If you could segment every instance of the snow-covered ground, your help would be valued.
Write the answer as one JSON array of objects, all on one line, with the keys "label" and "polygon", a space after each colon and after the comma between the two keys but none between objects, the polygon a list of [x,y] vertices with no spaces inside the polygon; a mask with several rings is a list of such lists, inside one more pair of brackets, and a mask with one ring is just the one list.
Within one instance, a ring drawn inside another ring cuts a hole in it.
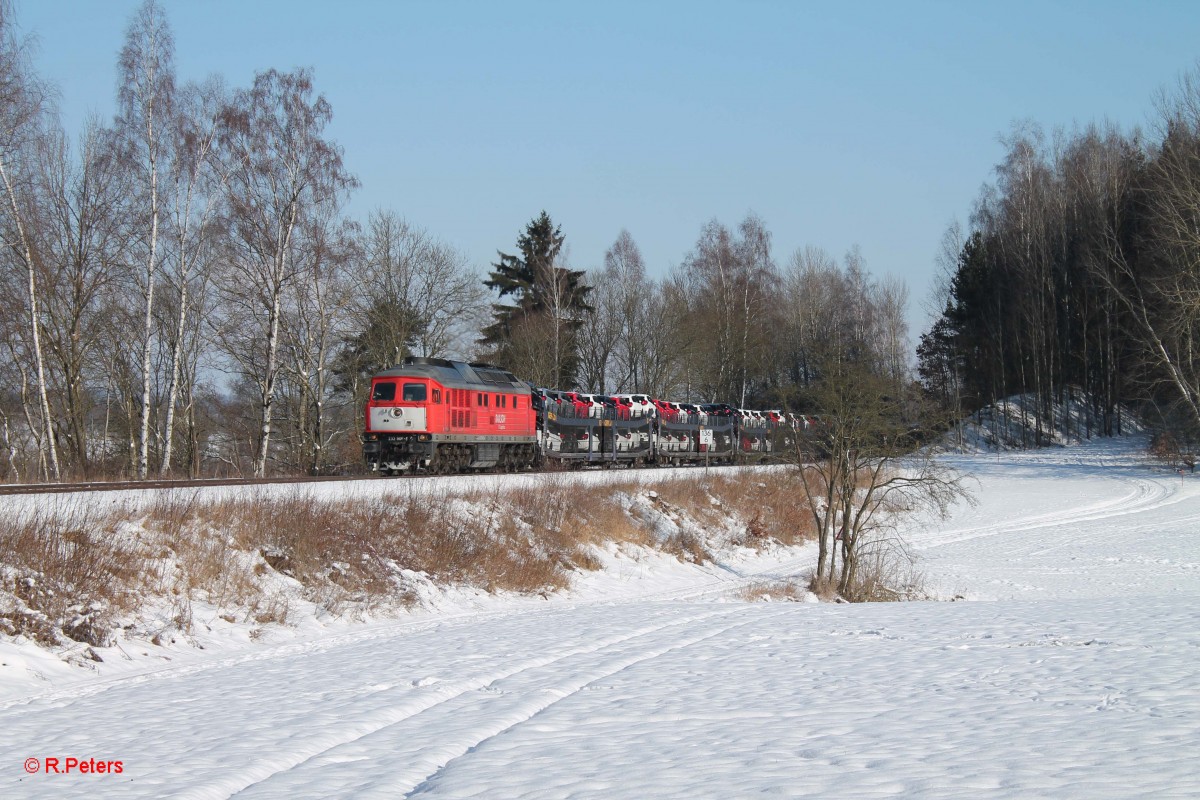
[{"label": "snow-covered ground", "polygon": [[[951,457],[978,478],[979,506],[960,508],[949,523],[909,531],[931,588],[969,601],[863,605],[743,602],[746,586],[808,568],[811,550],[783,550],[699,568],[659,556],[610,553],[607,570],[582,578],[570,595],[548,599],[468,597],[405,619],[357,624],[313,619],[279,641],[207,640],[207,651],[179,643],[91,671],[62,665],[31,647],[0,646],[0,797],[348,797],[615,798],[790,796],[889,797],[1200,797],[1200,476],[1180,476],[1142,463],[1136,439],[1029,453]],[[46,774],[47,759],[121,761],[120,774]]]}]

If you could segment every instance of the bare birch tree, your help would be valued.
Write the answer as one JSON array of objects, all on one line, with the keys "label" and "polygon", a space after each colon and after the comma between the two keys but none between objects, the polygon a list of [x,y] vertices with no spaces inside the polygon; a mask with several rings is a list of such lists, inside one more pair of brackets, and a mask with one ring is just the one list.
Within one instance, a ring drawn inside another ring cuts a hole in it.
[{"label": "bare birch tree", "polygon": [[165,475],[171,471],[175,447],[176,414],[183,385],[195,384],[195,375],[184,375],[189,331],[195,337],[197,326],[192,323],[204,306],[215,250],[216,216],[223,189],[216,161],[216,147],[222,108],[226,101],[223,85],[215,78],[202,85],[188,84],[179,92],[172,121],[169,177],[171,184],[171,227],[173,243],[167,278],[172,287],[174,314],[169,316],[165,336],[170,348],[160,474]]},{"label": "bare birch tree", "polygon": [[749,396],[762,387],[758,380],[765,374],[770,344],[769,332],[775,320],[774,296],[778,277],[770,252],[770,235],[760,219],[750,214],[740,225],[736,234],[714,219],[705,225],[696,244],[684,261],[675,278],[674,295],[684,306],[680,337],[688,343],[688,368],[701,398],[745,405]]},{"label": "bare birch tree", "polygon": [[613,244],[605,253],[605,268],[611,275],[612,286],[597,289],[615,294],[623,336],[619,338],[614,356],[616,370],[616,389],[621,392],[645,392],[651,357],[649,350],[652,342],[652,329],[657,322],[650,315],[650,310],[655,301],[656,289],[648,279],[644,260],[636,242],[627,230],[622,230]]},{"label": "bare birch tree", "polygon": [[129,150],[130,164],[137,174],[145,202],[146,216],[142,252],[143,265],[140,280],[143,314],[140,361],[141,392],[136,469],[138,477],[144,479],[148,475],[151,416],[152,353],[154,346],[154,292],[160,261],[159,234],[161,211],[159,176],[162,163],[169,159],[170,125],[175,89],[173,38],[162,9],[156,0],[145,0],[129,25],[119,59],[118,99],[119,111],[117,126]]},{"label": "bare birch tree", "polygon": [[619,378],[614,374],[618,347],[631,334],[624,326],[620,279],[612,265],[608,264],[604,269],[586,275],[585,279],[593,288],[590,299],[593,310],[586,316],[578,331],[579,355],[578,385],[586,392],[607,393],[624,382],[623,376]]},{"label": "bare birch tree", "polygon": [[782,292],[784,313],[780,339],[785,355],[786,380],[800,389],[810,387],[819,377],[818,362],[824,348],[830,342],[844,339],[844,312],[847,289],[843,276],[835,259],[823,250],[811,246],[799,249],[793,254],[782,277]]},{"label": "bare birch tree", "polygon": [[484,294],[477,275],[458,251],[388,210],[377,210],[370,215],[365,238],[365,291],[361,292],[356,314],[360,330],[367,330],[366,316],[371,306],[382,305],[392,310],[385,320],[374,320],[372,324],[388,329],[390,361],[373,365],[380,368],[397,362],[406,348],[420,356],[437,357],[467,349],[465,338],[471,334],[463,325],[464,318],[473,320],[483,306]]},{"label": "bare birch tree", "polygon": [[293,245],[293,256],[300,278],[290,285],[285,295],[281,337],[285,357],[282,368],[289,415],[284,437],[291,445],[291,466],[316,475],[323,469],[332,434],[337,432],[331,424],[329,410],[337,345],[346,337],[352,297],[357,287],[349,271],[356,258],[357,237],[354,224],[334,219],[311,218],[297,230]]},{"label": "bare birch tree", "polygon": [[1118,250],[1115,265],[1126,275],[1125,290],[1117,295],[1137,320],[1146,350],[1173,391],[1194,438],[1200,438],[1200,392],[1200,269],[1196,268],[1200,261],[1200,67],[1184,75],[1173,92],[1163,94],[1158,103],[1163,142],[1150,168],[1150,184],[1145,194],[1154,235],[1157,269],[1133,273],[1133,263]]},{"label": "bare birch tree", "polygon": [[31,347],[40,419],[34,428],[42,461],[41,469],[44,475],[59,480],[61,473],[49,401],[44,354],[42,350],[36,262],[27,219],[30,209],[30,187],[28,173],[30,148],[41,132],[46,104],[46,89],[33,73],[29,63],[28,44],[16,34],[12,0],[0,0],[0,177],[6,194],[4,245],[13,262],[24,272],[26,293],[23,299],[29,322],[28,334]]},{"label": "bare birch tree", "polygon": [[57,435],[74,468],[86,475],[93,470],[91,449],[99,444],[105,457],[116,455],[106,434],[92,431],[90,421],[98,385],[112,384],[108,364],[125,363],[130,349],[125,339],[129,318],[120,290],[120,266],[128,252],[129,234],[127,199],[130,193],[129,174],[120,158],[111,132],[92,119],[87,122],[77,154],[73,154],[62,131],[48,132],[40,139],[38,179],[41,208],[37,229],[38,249],[41,255],[40,288],[46,306],[42,316],[51,386],[57,386]]},{"label": "bare birch tree", "polygon": [[258,389],[258,425],[252,469],[256,476],[265,475],[270,451],[273,406],[279,370],[280,326],[284,291],[297,274],[291,259],[292,241],[298,225],[316,209],[336,207],[357,181],[344,170],[340,148],[323,134],[332,117],[332,108],[322,95],[314,98],[311,72],[301,69],[287,74],[272,70],[257,75],[251,89],[238,91],[224,110],[220,137],[231,247],[227,277],[222,283],[223,297],[232,309],[244,312],[240,319],[226,319],[221,332],[224,343],[246,377],[254,381]]}]

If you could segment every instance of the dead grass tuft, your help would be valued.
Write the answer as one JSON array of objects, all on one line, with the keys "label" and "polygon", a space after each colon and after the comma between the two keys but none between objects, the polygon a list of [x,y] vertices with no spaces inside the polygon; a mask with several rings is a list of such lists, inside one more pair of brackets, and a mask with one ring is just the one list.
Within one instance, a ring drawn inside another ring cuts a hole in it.
[{"label": "dead grass tuft", "polygon": [[809,593],[809,585],[798,578],[790,578],[782,580],[766,581],[751,584],[738,593],[738,599],[748,602],[803,602]]},{"label": "dead grass tuft", "polygon": [[843,594],[850,602],[887,602],[931,599],[933,595],[927,590],[924,574],[917,569],[914,560],[907,551],[890,542],[876,543],[862,555],[849,587]]},{"label": "dead grass tuft", "polygon": [[823,602],[833,602],[841,600],[840,596],[838,595],[836,581],[827,575],[819,578],[814,574],[811,578],[807,589],[814,594]]},{"label": "dead grass tuft", "polygon": [[808,588],[824,601],[851,602],[887,602],[934,599],[926,587],[925,575],[917,568],[917,562],[900,540],[887,537],[881,537],[864,543],[862,552],[847,586],[839,591],[839,579],[835,577],[812,578]]},{"label": "dead grass tuft", "polygon": [[661,541],[660,548],[665,552],[674,555],[681,560],[696,564],[702,564],[713,559],[711,552],[706,548],[701,538],[696,534],[690,531],[681,531],[670,535]]},{"label": "dead grass tuft", "polygon": [[664,482],[657,490],[665,502],[681,509],[702,525],[717,526],[724,520],[735,518],[742,522],[742,538],[737,544],[758,548],[769,542],[795,545],[815,539],[815,527],[799,479],[793,470],[771,469],[747,473],[716,473],[695,481]]},{"label": "dead grass tuft", "polygon": [[4,565],[0,572],[0,629],[11,635],[23,635],[49,646],[75,641],[95,646],[106,646],[112,639],[115,615],[130,607],[142,577],[144,563],[138,552],[120,539],[115,531],[122,518],[88,511],[65,511],[60,513],[36,512],[26,517],[0,521],[0,552],[4,552]]}]

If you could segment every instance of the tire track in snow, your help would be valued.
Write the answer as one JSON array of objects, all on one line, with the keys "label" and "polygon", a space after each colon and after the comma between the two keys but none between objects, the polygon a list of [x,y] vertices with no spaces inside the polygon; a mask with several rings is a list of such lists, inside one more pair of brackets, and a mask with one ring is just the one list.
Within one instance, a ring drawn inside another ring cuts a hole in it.
[{"label": "tire track in snow", "polygon": [[448,624],[460,622],[469,623],[516,614],[540,612],[546,609],[509,609],[489,611],[466,611],[449,614],[441,614],[418,620],[375,625],[367,629],[270,645],[228,656],[218,656],[210,660],[188,654],[203,659],[195,662],[165,665],[99,679],[89,676],[80,681],[65,684],[58,688],[32,695],[0,701],[0,713],[22,706],[38,707],[44,704],[55,704],[80,700],[105,692],[135,685],[187,677],[251,663],[293,658],[298,655],[323,652],[366,642],[416,634]]},{"label": "tire track in snow", "polygon": [[[191,789],[178,796],[198,800],[224,800],[280,774],[285,773],[332,750],[348,745],[449,703],[469,693],[486,689],[495,684],[535,670],[543,670],[573,658],[589,656],[618,648],[631,641],[654,635],[671,628],[699,623],[714,617],[724,617],[737,613],[739,609],[735,607],[706,612],[663,624],[645,625],[631,632],[607,637],[601,641],[585,647],[574,646],[553,654],[525,660],[510,669],[452,682],[417,687],[395,705],[374,713],[347,728],[310,734],[290,752],[271,759],[265,759],[254,767],[228,776],[204,786]],[[276,796],[276,792],[268,791],[267,796]]]},{"label": "tire track in snow", "polygon": [[[439,745],[421,762],[414,764],[408,775],[402,777],[403,783],[389,781],[387,785],[359,794],[360,797],[394,798],[401,791],[405,798],[420,794],[454,761],[468,756],[486,742],[529,722],[553,706],[573,696],[597,681],[611,677],[634,666],[724,635],[735,629],[761,621],[752,619],[731,624],[663,646],[656,646],[647,651],[618,658],[576,674],[567,680],[529,694],[514,708],[503,714],[490,716],[479,726],[458,740]],[[440,762],[418,782],[413,783],[410,776],[417,773],[421,765],[434,761]]]},{"label": "tire track in snow", "polygon": [[[0,700],[0,713],[15,711],[25,706],[33,714],[47,705],[56,706],[75,703],[105,692],[158,681],[173,680],[252,663],[292,658],[302,654],[315,654],[373,641],[385,642],[398,637],[414,635],[445,625],[472,624],[489,619],[507,618],[518,615],[542,613],[548,609],[544,604],[528,608],[503,608],[492,610],[473,610],[449,613],[432,612],[430,616],[417,620],[376,623],[366,630],[351,630],[341,633],[268,645],[261,645],[252,650],[208,659],[202,655],[186,652],[186,657],[199,660],[146,667],[130,672],[99,678],[89,674],[79,679],[36,694]],[[812,554],[806,553],[796,558],[772,563],[762,569],[739,572],[723,564],[716,564],[725,574],[702,583],[665,591],[634,595],[621,599],[621,603],[697,601],[719,598],[746,588],[762,580],[776,580],[792,576],[812,567]],[[576,605],[609,604],[613,601],[563,596],[554,599]]]},{"label": "tire track in snow", "polygon": [[1107,519],[1146,512],[1187,499],[1188,495],[1160,480],[1116,477],[1111,480],[1132,485],[1131,489],[1118,498],[1052,512],[1019,517],[1008,521],[971,528],[954,528],[924,539],[916,545],[921,549],[929,549],[997,535],[1023,532]]}]

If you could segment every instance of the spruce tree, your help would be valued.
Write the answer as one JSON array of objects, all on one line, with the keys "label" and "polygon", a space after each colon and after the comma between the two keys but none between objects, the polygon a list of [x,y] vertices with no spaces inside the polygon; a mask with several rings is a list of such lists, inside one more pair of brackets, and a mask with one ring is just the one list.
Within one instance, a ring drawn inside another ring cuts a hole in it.
[{"label": "spruce tree", "polygon": [[546,212],[532,220],[518,239],[519,255],[500,253],[484,285],[498,292],[502,301],[492,305],[495,322],[483,329],[480,343],[486,347],[488,358],[534,382],[565,388],[573,385],[578,362],[576,334],[586,314],[592,311],[585,298],[592,289],[583,282],[584,273],[559,266],[565,237]]}]

